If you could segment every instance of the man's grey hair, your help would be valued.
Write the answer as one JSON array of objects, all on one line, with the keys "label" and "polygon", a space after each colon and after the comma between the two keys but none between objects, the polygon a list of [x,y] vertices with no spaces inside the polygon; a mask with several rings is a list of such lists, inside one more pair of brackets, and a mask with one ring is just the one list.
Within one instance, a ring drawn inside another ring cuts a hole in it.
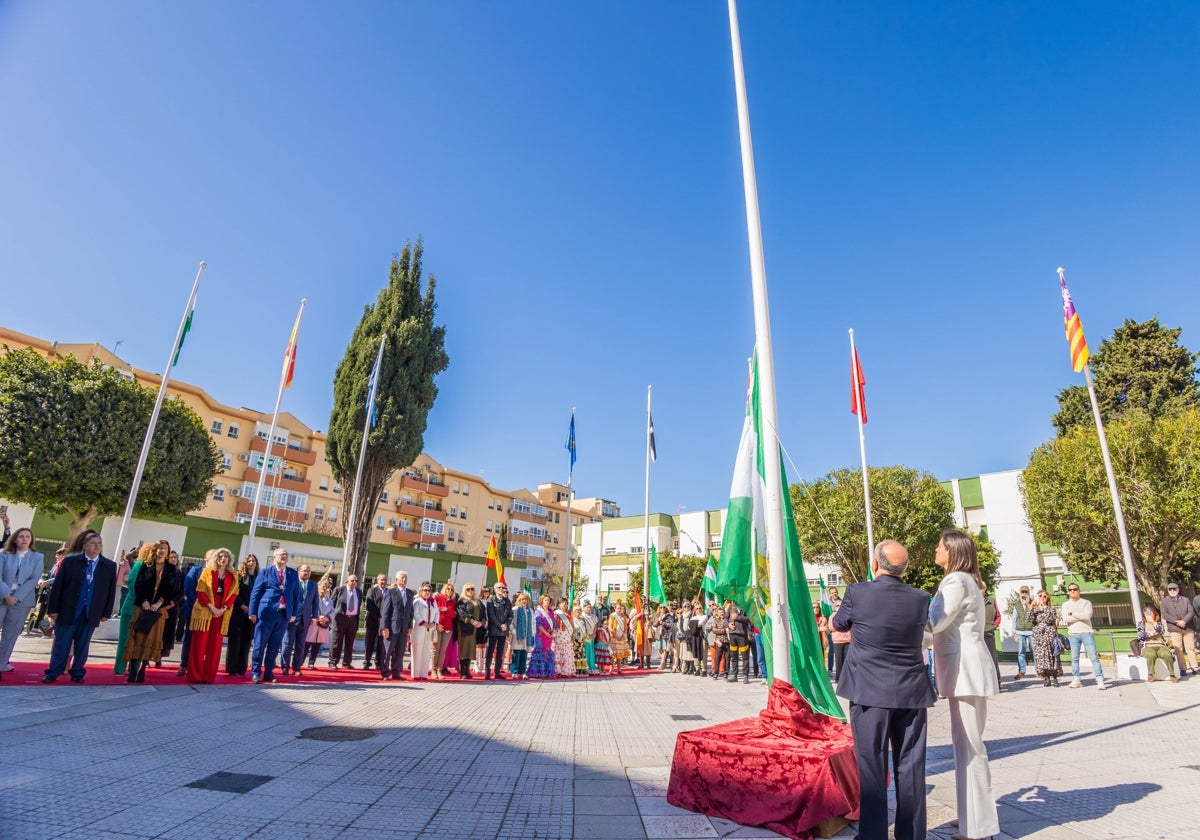
[{"label": "man's grey hair", "polygon": [[894,575],[901,576],[905,573],[909,562],[907,550],[901,544],[894,540],[883,540],[876,545],[873,554],[875,560],[880,570]]}]

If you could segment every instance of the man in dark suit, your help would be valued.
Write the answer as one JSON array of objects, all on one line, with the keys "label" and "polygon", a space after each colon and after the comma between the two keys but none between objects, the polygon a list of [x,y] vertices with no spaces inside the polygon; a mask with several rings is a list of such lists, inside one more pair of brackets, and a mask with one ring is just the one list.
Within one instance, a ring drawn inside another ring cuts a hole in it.
[{"label": "man in dark suit", "polygon": [[484,668],[484,679],[493,679],[502,680],[506,679],[502,672],[507,635],[513,619],[513,606],[507,595],[507,586],[499,582],[493,586],[493,595],[485,603],[486,622],[488,634]]},{"label": "man in dark suit", "polygon": [[413,608],[415,593],[406,587],[407,575],[405,571],[396,574],[394,586],[387,591],[383,599],[381,614],[381,634],[387,644],[379,664],[383,680],[401,680],[405,651],[410,637],[413,620]]},{"label": "man in dark suit", "polygon": [[329,657],[329,666],[334,669],[338,669],[341,660],[341,667],[353,668],[353,651],[363,609],[363,599],[358,587],[358,577],[352,574],[346,578],[345,585],[338,587],[333,593],[334,609],[334,624]]},{"label": "man in dark suit", "polygon": [[923,643],[930,603],[929,594],[905,584],[902,579],[908,564],[907,551],[896,541],[886,540],[878,544],[873,553],[874,581],[850,585],[832,622],[836,631],[853,633],[843,670],[839,677],[837,694],[850,701],[850,719],[858,762],[861,791],[860,840],[888,840],[887,779],[889,745],[891,749],[897,802],[895,826],[895,840],[923,840],[926,836],[925,780],[927,709],[937,701],[923,663]]},{"label": "man in dark suit", "polygon": [[290,673],[300,674],[304,651],[307,629],[317,614],[319,603],[318,587],[311,579],[311,567],[304,563],[297,570],[300,592],[299,599],[298,620],[285,628],[282,656],[282,673],[286,675]]},{"label": "man in dark suit", "polygon": [[286,627],[298,621],[301,597],[297,572],[287,566],[289,555],[286,549],[280,548],[275,551],[272,564],[257,574],[250,598],[248,620],[254,625],[252,663],[252,683],[275,682],[274,670]]},{"label": "man in dark suit", "polygon": [[373,668],[373,662],[377,662],[382,666],[385,644],[379,632],[382,613],[382,603],[388,589],[386,574],[380,574],[365,596],[366,616],[364,668],[369,669]]},{"label": "man in dark suit", "polygon": [[46,612],[55,623],[50,661],[42,679],[43,683],[53,683],[65,670],[68,656],[73,648],[74,656],[70,670],[71,682],[83,683],[91,638],[99,623],[108,619],[116,592],[116,563],[102,555],[102,539],[94,532],[84,540],[82,552],[64,557],[50,590]]}]

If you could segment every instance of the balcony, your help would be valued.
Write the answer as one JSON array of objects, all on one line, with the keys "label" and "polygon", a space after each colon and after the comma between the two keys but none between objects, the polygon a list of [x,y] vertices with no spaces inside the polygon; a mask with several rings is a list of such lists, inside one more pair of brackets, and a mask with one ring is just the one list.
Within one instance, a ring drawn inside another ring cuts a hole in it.
[{"label": "balcony", "polygon": [[449,495],[449,488],[435,480],[428,480],[422,476],[413,476],[408,473],[404,473],[401,478],[401,488],[405,488],[430,495],[444,498]]},{"label": "balcony", "polygon": [[393,543],[407,545],[418,545],[422,540],[423,534],[419,531],[407,531],[400,528],[395,528],[392,532]]},{"label": "balcony", "polygon": [[421,505],[401,501],[396,504],[397,511],[403,515],[419,518],[427,518],[445,522],[446,512],[440,508],[427,508]]},{"label": "balcony", "polygon": [[[270,454],[285,460],[310,466],[315,465],[316,455],[311,449],[302,449],[275,443],[270,447]],[[265,439],[257,435],[253,435],[250,440],[249,448],[251,452],[265,452],[267,448],[267,443]]]},{"label": "balcony", "polygon": [[[306,479],[292,479],[281,476],[267,475],[265,487],[275,488],[308,494],[311,490],[311,481]],[[260,478],[260,471],[247,467],[244,472],[243,481],[257,485]]]},{"label": "balcony", "polygon": [[[293,511],[267,505],[262,505],[257,513],[260,518],[281,520],[295,524],[302,524],[305,520],[306,514],[302,511]],[[236,513],[249,515],[253,514],[253,501],[239,497],[236,508]]]},{"label": "balcony", "polygon": [[510,521],[517,521],[535,524],[544,525],[546,520],[544,515],[539,516],[532,513],[527,513],[516,510],[510,510],[509,515]]}]

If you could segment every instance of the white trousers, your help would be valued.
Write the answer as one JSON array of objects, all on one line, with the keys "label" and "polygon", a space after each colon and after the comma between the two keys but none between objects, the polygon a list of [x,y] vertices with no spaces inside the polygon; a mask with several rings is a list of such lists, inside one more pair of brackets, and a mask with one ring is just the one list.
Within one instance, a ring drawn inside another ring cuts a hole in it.
[{"label": "white trousers", "polygon": [[952,742],[955,761],[955,777],[959,833],[969,838],[986,838],[998,834],[1000,830],[987,753],[983,738],[987,714],[987,697],[960,697],[949,699]]},{"label": "white trousers", "polygon": [[432,629],[425,627],[413,627],[411,637],[411,676],[415,679],[422,679],[429,676],[432,662],[432,653],[436,628]]}]

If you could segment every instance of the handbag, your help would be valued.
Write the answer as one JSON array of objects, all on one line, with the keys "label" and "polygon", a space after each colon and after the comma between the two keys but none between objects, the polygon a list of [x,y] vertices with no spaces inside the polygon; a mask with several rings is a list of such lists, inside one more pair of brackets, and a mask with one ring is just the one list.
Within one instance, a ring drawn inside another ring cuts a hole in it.
[{"label": "handbag", "polygon": [[160,613],[152,610],[143,610],[133,627],[133,632],[145,634],[151,631],[160,618]]}]

